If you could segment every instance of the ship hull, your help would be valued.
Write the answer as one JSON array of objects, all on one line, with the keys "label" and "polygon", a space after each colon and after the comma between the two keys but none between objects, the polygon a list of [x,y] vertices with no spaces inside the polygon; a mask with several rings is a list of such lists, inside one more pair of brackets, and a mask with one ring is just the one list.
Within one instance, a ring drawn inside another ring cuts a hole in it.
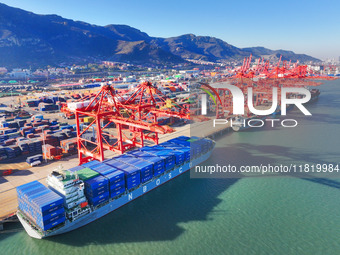
[{"label": "ship hull", "polygon": [[20,213],[17,214],[19,219],[26,231],[31,237],[35,238],[40,239],[61,234],[66,233],[79,228],[86,225],[111,212],[136,199],[141,196],[165,183],[189,170],[193,167],[203,162],[209,158],[213,150],[211,150],[203,155],[195,159],[180,166],[176,166],[173,170],[168,171],[164,174],[156,178],[156,177],[149,182],[141,185],[134,190],[128,193],[124,194],[120,197],[111,201],[99,208],[86,215],[83,216],[75,221],[71,222],[67,221],[63,227],[57,229],[52,232],[45,232],[45,234],[42,234],[33,228],[28,223]]}]

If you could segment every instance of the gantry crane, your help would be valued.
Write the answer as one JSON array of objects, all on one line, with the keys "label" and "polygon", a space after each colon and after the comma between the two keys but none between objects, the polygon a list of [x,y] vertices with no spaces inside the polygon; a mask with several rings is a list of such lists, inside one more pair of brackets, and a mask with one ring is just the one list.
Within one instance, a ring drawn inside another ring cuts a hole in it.
[{"label": "gantry crane", "polygon": [[[149,82],[140,85],[132,96],[125,100],[111,85],[104,85],[101,89],[91,100],[82,102],[82,101],[72,103],[63,106],[62,111],[67,112],[73,112],[76,118],[77,136],[79,163],[82,164],[96,158],[99,162],[104,160],[104,150],[110,150],[121,154],[130,149],[137,146],[142,147],[145,140],[151,140],[158,145],[158,134],[163,134],[173,132],[173,129],[167,126],[160,126],[157,122],[157,116],[173,116],[190,119],[186,109],[180,107],[176,110],[171,110],[161,109],[155,98],[160,92]],[[85,117],[92,117],[92,121],[87,125],[82,125],[81,120]],[[152,122],[147,122],[145,116],[152,113],[155,116]],[[168,100],[163,94],[161,100]],[[92,130],[92,135],[88,135],[91,128]]]}]

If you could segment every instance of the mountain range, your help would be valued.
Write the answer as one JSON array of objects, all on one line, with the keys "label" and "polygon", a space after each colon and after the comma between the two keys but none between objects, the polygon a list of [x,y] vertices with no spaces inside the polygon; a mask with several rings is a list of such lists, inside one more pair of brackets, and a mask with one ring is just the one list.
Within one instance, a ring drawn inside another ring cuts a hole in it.
[{"label": "mountain range", "polygon": [[296,54],[292,51],[272,50],[261,47],[238,48],[220,39],[208,36],[198,36],[189,34],[168,38],[151,37],[146,33],[126,25],[115,25],[99,26],[64,18],[56,15],[39,15],[0,3],[0,66],[13,67],[57,65],[63,63],[81,63],[98,60],[107,60],[136,63],[169,64],[183,63],[187,59],[211,61],[239,61],[251,54],[255,57],[263,57],[267,59],[277,59],[282,55],[282,60],[288,60],[304,62],[321,60],[302,54]]}]

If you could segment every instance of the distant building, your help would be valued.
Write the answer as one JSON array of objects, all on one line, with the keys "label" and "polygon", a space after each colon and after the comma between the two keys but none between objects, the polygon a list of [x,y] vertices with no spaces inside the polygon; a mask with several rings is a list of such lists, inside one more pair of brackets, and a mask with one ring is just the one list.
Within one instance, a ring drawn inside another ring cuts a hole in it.
[{"label": "distant building", "polygon": [[8,71],[5,67],[0,67],[0,75],[6,74]]},{"label": "distant building", "polygon": [[102,61],[102,65],[103,64],[107,66],[114,67],[120,64],[119,62],[107,61]]},{"label": "distant building", "polygon": [[9,75],[11,78],[20,79],[25,79],[29,77],[30,77],[31,73],[30,70],[26,69],[13,69],[12,72],[9,73]]},{"label": "distant building", "polygon": [[308,68],[315,71],[320,71],[321,70],[321,66],[315,65],[308,65]]},{"label": "distant building", "polygon": [[66,75],[71,74],[71,72],[65,68],[49,68],[48,71],[50,75]]},{"label": "distant building", "polygon": [[33,74],[33,75],[38,76],[44,77],[48,77],[48,73],[49,74],[47,70],[39,69],[37,69]]},{"label": "distant building", "polygon": [[182,74],[198,74],[199,72],[199,70],[180,70],[179,73]]}]

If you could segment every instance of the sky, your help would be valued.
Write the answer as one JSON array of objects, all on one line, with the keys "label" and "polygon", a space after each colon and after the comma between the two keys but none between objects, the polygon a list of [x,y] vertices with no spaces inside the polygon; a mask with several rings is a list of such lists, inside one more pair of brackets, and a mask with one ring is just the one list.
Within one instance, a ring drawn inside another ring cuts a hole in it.
[{"label": "sky", "polygon": [[328,58],[338,59],[340,55],[340,0],[289,0],[281,1],[259,0],[240,0],[236,1],[222,0],[218,1],[210,0],[173,0],[169,1],[155,0],[28,0],[0,0],[2,3],[39,14],[56,14],[69,19],[84,21],[95,25],[123,24],[131,26],[156,37],[169,37],[192,33],[196,35],[212,36],[222,39],[228,43],[241,48],[245,47],[262,46],[273,50],[282,49],[310,55],[324,60]]}]

